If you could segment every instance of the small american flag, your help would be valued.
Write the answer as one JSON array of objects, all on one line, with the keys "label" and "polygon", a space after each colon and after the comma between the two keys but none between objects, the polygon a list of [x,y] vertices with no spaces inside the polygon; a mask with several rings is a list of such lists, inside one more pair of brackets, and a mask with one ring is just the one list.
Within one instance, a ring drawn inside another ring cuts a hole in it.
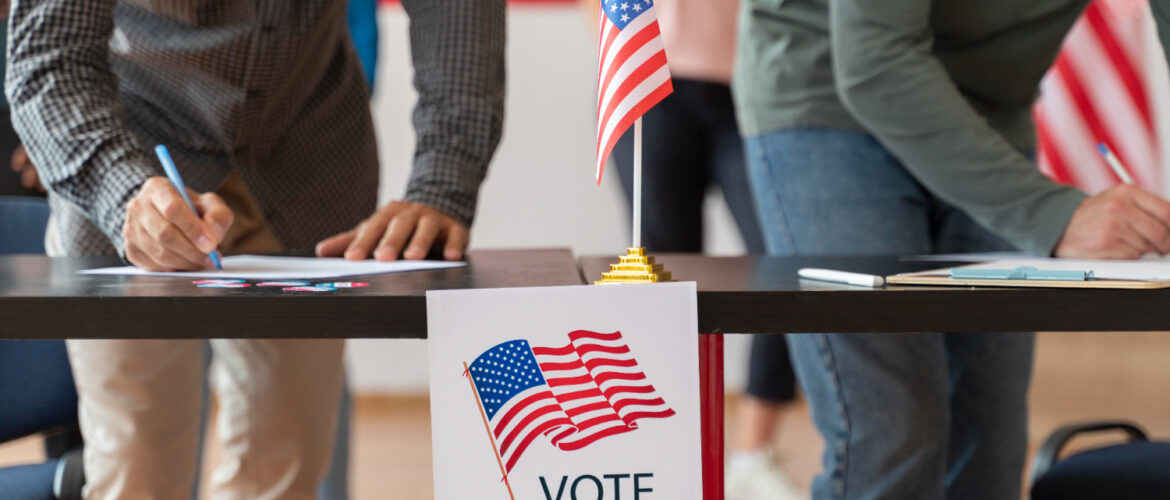
[{"label": "small american flag", "polygon": [[1074,185],[1093,194],[1117,184],[1119,180],[1096,149],[1098,143],[1107,144],[1130,170],[1139,185],[1154,192],[1162,192],[1164,159],[1158,143],[1157,103],[1166,103],[1166,90],[1155,82],[1158,75],[1165,71],[1163,55],[1149,19],[1151,15],[1149,3],[1129,0],[1097,0],[1090,4],[1066,38],[1059,56],[1041,84],[1042,94],[1033,111],[1040,147],[1038,161],[1042,170],[1059,182]]},{"label": "small american flag", "polygon": [[644,418],[666,418],[675,414],[656,393],[619,333],[599,333],[581,330],[570,333],[568,344],[562,347],[532,347],[525,339],[503,342],[485,351],[468,368],[506,472],[510,471],[530,444],[540,436],[545,436],[551,444],[565,451],[581,449],[603,438],[637,429],[637,420]]},{"label": "small american flag", "polygon": [[655,0],[602,0],[601,4],[600,31],[597,152],[596,163],[596,179],[599,184],[607,160],[616,142],[634,121],[673,91],[666,56],[653,6]]}]

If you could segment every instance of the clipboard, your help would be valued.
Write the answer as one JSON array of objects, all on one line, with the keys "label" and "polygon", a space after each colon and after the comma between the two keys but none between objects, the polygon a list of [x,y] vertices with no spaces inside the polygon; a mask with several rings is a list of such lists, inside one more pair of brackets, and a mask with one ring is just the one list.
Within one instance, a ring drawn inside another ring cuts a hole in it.
[{"label": "clipboard", "polygon": [[[1012,261],[998,261],[892,275],[886,278],[887,284],[900,285],[1007,287],[1123,289],[1153,289],[1170,288],[1170,263],[1143,261],[1068,261],[1057,259],[1035,259]],[[1142,269],[1150,269],[1143,274]]]}]

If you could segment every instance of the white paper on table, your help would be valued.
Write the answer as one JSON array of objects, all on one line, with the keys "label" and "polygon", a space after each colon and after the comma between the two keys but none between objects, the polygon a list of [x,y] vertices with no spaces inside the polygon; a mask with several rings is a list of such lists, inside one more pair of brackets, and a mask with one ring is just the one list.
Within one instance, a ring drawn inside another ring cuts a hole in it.
[{"label": "white paper on table", "polygon": [[151,276],[167,276],[201,278],[223,278],[265,280],[322,279],[350,276],[382,274],[411,271],[440,269],[464,266],[464,262],[427,261],[405,260],[382,262],[373,260],[351,261],[341,258],[328,258],[238,255],[222,258],[223,271],[208,270],[185,272],[149,272],[133,266],[103,268],[78,271],[83,274]]},{"label": "white paper on table", "polygon": [[1170,258],[1152,257],[1139,260],[1092,260],[1048,258],[1010,259],[985,262],[962,267],[966,269],[1013,269],[1020,266],[1031,266],[1041,270],[1057,270],[1094,271],[1094,278],[1139,281],[1155,281],[1170,280]]}]

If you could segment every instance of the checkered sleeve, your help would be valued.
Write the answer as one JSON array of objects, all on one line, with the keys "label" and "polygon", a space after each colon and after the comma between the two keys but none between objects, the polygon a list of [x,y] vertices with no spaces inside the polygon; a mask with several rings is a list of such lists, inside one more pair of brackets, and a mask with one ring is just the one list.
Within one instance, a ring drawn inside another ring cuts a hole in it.
[{"label": "checkered sleeve", "polygon": [[405,199],[438,209],[469,226],[473,218],[479,187],[501,136],[505,87],[505,0],[404,0],[403,4],[410,18],[411,51],[415,71],[414,84],[420,96],[413,116],[417,139],[413,168]]},{"label": "checkered sleeve", "polygon": [[109,43],[112,32],[114,0],[14,0],[10,12],[8,46],[8,69],[5,81],[5,92],[11,104],[13,124],[46,186],[62,199],[80,208],[109,238],[121,254],[124,246],[121,230],[126,205],[146,179],[155,173],[148,156],[123,125],[124,113],[117,91],[117,81],[109,66]]}]

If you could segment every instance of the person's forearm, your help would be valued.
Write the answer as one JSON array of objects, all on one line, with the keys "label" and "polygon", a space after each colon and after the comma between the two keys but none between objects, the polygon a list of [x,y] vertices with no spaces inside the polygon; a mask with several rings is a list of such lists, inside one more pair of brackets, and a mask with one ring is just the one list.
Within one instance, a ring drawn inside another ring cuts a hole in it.
[{"label": "person's forearm", "polygon": [[420,96],[413,116],[417,139],[414,166],[406,195],[407,200],[437,208],[469,226],[473,218],[479,188],[500,138],[503,117],[504,85],[505,0],[478,0],[471,2],[448,0],[414,0],[402,2],[411,20],[412,57],[416,74],[414,82]]},{"label": "person's forearm", "polygon": [[116,81],[108,65],[108,46],[112,25],[113,0],[16,0],[11,11],[8,68],[5,89],[13,111],[13,123],[34,164],[38,165],[43,184],[56,195],[77,206],[108,236],[119,251],[123,249],[121,229],[125,215],[125,206],[152,172],[145,154],[122,124],[123,111],[118,97]]},{"label": "person's forearm", "polygon": [[994,129],[966,100],[931,50],[933,41],[929,24],[929,0],[910,0],[891,3],[866,0],[833,0],[830,19],[836,81],[840,98],[858,121],[884,144],[928,189],[971,215],[974,219],[1031,253],[1050,254],[1072,214],[1086,195],[1072,188],[1055,184],[1042,175],[1030,160]]}]

